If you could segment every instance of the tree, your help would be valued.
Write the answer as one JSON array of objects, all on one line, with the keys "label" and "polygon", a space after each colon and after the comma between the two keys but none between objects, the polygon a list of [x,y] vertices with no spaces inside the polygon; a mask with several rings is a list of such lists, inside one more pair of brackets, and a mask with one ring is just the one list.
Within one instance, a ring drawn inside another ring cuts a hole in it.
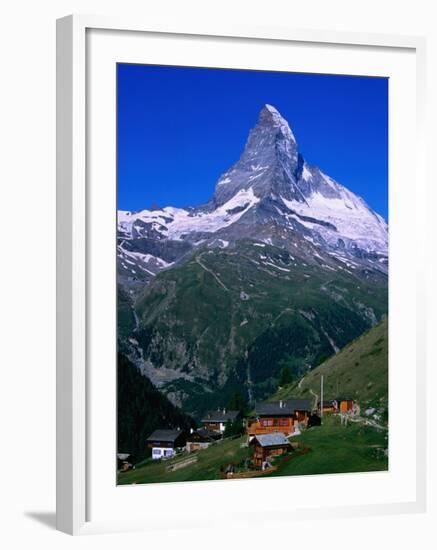
[{"label": "tree", "polygon": [[291,372],[288,366],[284,366],[281,370],[280,372],[279,381],[279,386],[285,386],[291,383],[292,381],[292,377]]},{"label": "tree", "polygon": [[244,433],[244,426],[243,422],[241,418],[237,418],[237,419],[232,422],[233,421],[228,420],[225,425],[225,428],[223,436],[225,438],[240,435]]},{"label": "tree", "polygon": [[238,391],[236,391],[232,396],[228,404],[228,409],[231,410],[239,411],[243,416],[247,413],[248,405],[247,401],[242,394]]},{"label": "tree", "polygon": [[224,438],[229,437],[233,435],[232,431],[232,424],[231,420],[227,420],[224,431],[223,436]]}]

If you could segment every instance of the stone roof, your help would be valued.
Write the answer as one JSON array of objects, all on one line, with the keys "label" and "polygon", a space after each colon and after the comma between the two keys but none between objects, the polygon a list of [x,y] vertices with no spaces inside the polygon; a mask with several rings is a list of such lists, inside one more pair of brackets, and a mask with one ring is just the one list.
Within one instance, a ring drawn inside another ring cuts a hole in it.
[{"label": "stone roof", "polygon": [[262,447],[278,446],[283,445],[290,445],[288,440],[281,431],[276,433],[264,434],[255,436],[255,438]]},{"label": "stone roof", "polygon": [[204,423],[212,422],[215,423],[225,423],[228,421],[233,421],[239,416],[239,411],[222,409],[213,411],[209,411],[204,417],[201,422]]},{"label": "stone roof", "polygon": [[147,441],[152,442],[156,441],[159,442],[165,442],[174,443],[179,436],[183,434],[183,430],[169,429],[158,429],[153,432],[147,439]]},{"label": "stone roof", "polygon": [[261,416],[272,416],[293,415],[297,410],[304,411],[311,411],[312,408],[310,399],[289,399],[287,400],[280,400],[273,402],[263,402],[255,404],[255,414]]}]

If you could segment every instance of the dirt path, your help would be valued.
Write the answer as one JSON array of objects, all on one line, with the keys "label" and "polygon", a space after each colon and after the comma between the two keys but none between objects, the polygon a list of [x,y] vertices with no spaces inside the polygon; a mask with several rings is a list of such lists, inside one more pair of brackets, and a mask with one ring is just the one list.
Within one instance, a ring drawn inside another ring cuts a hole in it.
[{"label": "dirt path", "polygon": [[372,427],[376,429],[383,430],[388,430],[388,427],[377,423],[377,422],[371,419],[359,416],[357,417],[352,417],[349,419],[353,422],[359,423],[363,423]]},{"label": "dirt path", "polygon": [[272,326],[284,315],[293,311],[291,308],[286,308],[283,310],[272,320],[271,325]]},{"label": "dirt path", "polygon": [[201,261],[201,255],[197,256],[196,256],[195,260],[203,269],[209,273],[215,278],[218,283],[224,290],[229,291],[229,290],[214,272],[210,269],[205,266]]},{"label": "dirt path", "polygon": [[315,399],[313,408],[316,409],[317,409],[318,399],[318,394],[316,394],[310,387],[309,391],[314,397]]}]

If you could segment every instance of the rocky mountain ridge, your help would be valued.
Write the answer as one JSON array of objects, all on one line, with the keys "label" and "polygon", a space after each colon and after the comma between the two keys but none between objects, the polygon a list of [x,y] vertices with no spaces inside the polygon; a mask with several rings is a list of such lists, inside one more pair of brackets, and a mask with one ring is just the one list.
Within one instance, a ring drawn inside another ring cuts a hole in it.
[{"label": "rocky mountain ridge", "polygon": [[309,165],[299,152],[296,140],[288,124],[274,107],[267,105],[260,112],[258,124],[251,130],[244,150],[239,160],[219,178],[213,197],[206,205],[187,209],[171,207],[137,212],[118,211],[119,256],[128,278],[133,269],[140,278],[145,279],[170,266],[195,248],[207,243],[211,246],[226,247],[230,242],[246,237],[286,247],[299,236],[303,236],[326,251],[370,261],[370,265],[377,262],[375,269],[386,272],[388,249],[388,230],[386,222],[359,197],[314,166]]}]

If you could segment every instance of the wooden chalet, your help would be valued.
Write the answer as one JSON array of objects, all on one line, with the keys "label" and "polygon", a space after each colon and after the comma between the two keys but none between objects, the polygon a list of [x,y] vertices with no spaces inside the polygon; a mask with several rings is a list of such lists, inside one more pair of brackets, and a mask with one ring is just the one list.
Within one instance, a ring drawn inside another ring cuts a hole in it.
[{"label": "wooden chalet", "polygon": [[250,443],[253,448],[253,462],[255,467],[259,469],[264,469],[269,461],[275,456],[279,456],[291,450],[291,445],[283,433],[272,433],[270,434],[262,434],[254,436]]},{"label": "wooden chalet", "polygon": [[298,427],[300,423],[307,424],[311,411],[311,401],[307,399],[290,399],[286,400],[281,400],[273,402],[263,402],[255,404],[255,413],[254,417],[248,419],[246,427],[249,438],[261,434],[275,433],[280,432],[287,435],[292,434]]},{"label": "wooden chalet", "polygon": [[152,459],[167,459],[174,456],[177,448],[181,448],[185,447],[186,441],[186,435],[182,430],[172,429],[162,429],[160,430],[156,430],[146,439],[147,446],[152,449]]},{"label": "wooden chalet", "polygon": [[350,412],[353,410],[354,406],[355,403],[353,398],[349,397],[337,397],[334,401],[336,404],[336,408],[337,412],[344,413]]},{"label": "wooden chalet", "polygon": [[332,413],[337,411],[337,404],[336,400],[323,400],[323,404],[321,408],[321,406],[320,400],[317,405],[319,411],[323,410],[323,413]]},{"label": "wooden chalet", "polygon": [[220,433],[205,428],[201,428],[197,430],[192,430],[190,434],[187,437],[186,445],[186,449],[189,453],[204,449],[208,447],[214,443],[222,437]]},{"label": "wooden chalet", "polygon": [[223,434],[225,430],[226,424],[229,422],[234,422],[240,415],[240,411],[221,409],[214,411],[209,411],[201,421],[205,429],[206,429]]}]

